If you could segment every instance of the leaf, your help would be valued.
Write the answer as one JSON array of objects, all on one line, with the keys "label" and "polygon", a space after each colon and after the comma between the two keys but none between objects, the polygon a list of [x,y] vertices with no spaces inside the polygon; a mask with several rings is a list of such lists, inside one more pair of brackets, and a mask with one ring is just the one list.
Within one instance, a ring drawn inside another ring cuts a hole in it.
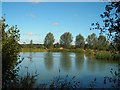
[{"label": "leaf", "polygon": [[106,84],[106,79],[104,79],[104,84]]},{"label": "leaf", "polygon": [[60,72],[60,67],[59,69],[59,74]]},{"label": "leaf", "polygon": [[74,75],[72,79],[76,78],[75,77]]},{"label": "leaf", "polygon": [[101,13],[100,16],[101,18],[105,18],[104,17]]},{"label": "leaf", "polygon": [[96,78],[93,80],[96,81]]},{"label": "leaf", "polygon": [[115,72],[116,77],[118,75],[116,71]]},{"label": "leaf", "polygon": [[90,24],[93,26],[94,24],[95,23]]}]

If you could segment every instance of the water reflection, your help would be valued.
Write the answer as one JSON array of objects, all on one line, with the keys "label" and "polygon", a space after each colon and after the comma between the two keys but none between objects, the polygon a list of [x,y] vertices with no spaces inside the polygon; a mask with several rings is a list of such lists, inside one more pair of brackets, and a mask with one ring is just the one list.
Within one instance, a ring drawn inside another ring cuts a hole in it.
[{"label": "water reflection", "polygon": [[60,64],[62,69],[66,71],[70,70],[71,66],[71,60],[70,53],[63,52],[65,53],[61,53],[60,60]]},{"label": "water reflection", "polygon": [[27,58],[31,61],[32,61],[33,55],[33,53],[31,52],[29,52],[29,56]]},{"label": "water reflection", "polygon": [[87,62],[86,67],[87,67],[89,71],[94,72],[95,72],[96,66],[96,61],[93,57],[89,56],[87,58]]},{"label": "water reflection", "polygon": [[[38,71],[37,73],[41,76],[37,79],[39,83],[43,81],[43,79],[46,80],[46,81],[51,79],[52,81],[53,77],[54,77],[58,76],[59,68],[61,69],[61,75],[63,75],[76,76],[76,80],[77,79],[84,82],[81,82],[83,86],[83,87],[87,85],[96,77],[98,82],[103,82],[102,78],[105,76],[110,76],[110,69],[113,68],[117,71],[119,69],[115,66],[119,64],[114,61],[115,62],[110,62],[103,60],[96,60],[92,57],[84,55],[78,54],[80,53],[61,52],[57,53],[51,52],[35,52],[37,53],[32,52],[28,52],[24,53],[20,53],[21,56],[25,58],[21,64],[20,64],[22,68],[20,70],[19,75],[22,76],[25,74],[26,76],[26,68],[25,70],[24,66],[28,66],[29,70],[28,70],[30,74],[34,74],[36,70]],[[98,83],[101,87],[102,87],[102,84]],[[28,59],[27,57],[33,57]],[[77,74],[80,73],[80,75]],[[31,62],[32,60],[32,64]]]},{"label": "water reflection", "polygon": [[75,65],[78,70],[82,69],[83,67],[84,59],[84,55],[79,53],[75,53]]},{"label": "water reflection", "polygon": [[[99,71],[103,71],[105,67],[108,67],[108,65],[112,64],[110,65],[116,65],[114,64],[118,62],[113,61],[115,62],[111,61],[103,60],[105,61],[101,60],[96,60],[97,63],[96,63]],[[111,69],[110,67],[109,69]]]},{"label": "water reflection", "polygon": [[51,52],[47,52],[46,54],[45,52],[44,59],[44,63],[47,69],[49,70],[53,68],[53,53]]}]

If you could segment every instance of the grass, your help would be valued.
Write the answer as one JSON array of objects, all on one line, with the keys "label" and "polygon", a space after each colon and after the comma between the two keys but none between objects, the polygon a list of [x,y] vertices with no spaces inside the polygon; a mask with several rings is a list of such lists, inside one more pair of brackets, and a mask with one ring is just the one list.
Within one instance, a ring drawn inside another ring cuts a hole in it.
[{"label": "grass", "polygon": [[21,52],[47,52],[48,50],[47,49],[35,48],[21,48]]},{"label": "grass", "polygon": [[85,51],[85,53],[87,56],[91,56],[97,59],[102,60],[111,60],[114,61],[112,60],[120,61],[120,53],[113,53],[109,51],[101,51],[88,49]]},{"label": "grass", "polygon": [[109,60],[118,60],[119,62],[120,58],[120,54],[118,53],[114,54],[116,53],[112,53],[108,51],[97,51],[95,57],[96,59]]},{"label": "grass", "polygon": [[96,51],[90,49],[86,49],[88,50],[85,50],[85,54],[88,56],[94,56],[96,52]]},{"label": "grass", "polygon": [[33,48],[23,48],[22,47],[21,52],[71,52],[84,53],[84,49],[61,49],[57,48],[47,49]]}]

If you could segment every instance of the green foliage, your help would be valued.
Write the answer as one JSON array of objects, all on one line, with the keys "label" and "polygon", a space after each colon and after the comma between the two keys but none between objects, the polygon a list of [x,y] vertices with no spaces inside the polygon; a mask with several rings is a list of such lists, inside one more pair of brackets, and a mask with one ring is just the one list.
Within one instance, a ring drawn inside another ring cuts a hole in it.
[{"label": "green foliage", "polygon": [[84,37],[80,34],[76,36],[75,44],[76,48],[83,48],[85,44],[84,39]]},{"label": "green foliage", "polygon": [[30,48],[33,48],[33,40],[30,40]]},{"label": "green foliage", "polygon": [[60,48],[60,44],[58,42],[54,44],[54,48]]},{"label": "green foliage", "polygon": [[97,39],[96,34],[92,33],[90,36],[89,34],[86,40],[88,45],[90,49],[96,49],[97,45]]},{"label": "green foliage", "polygon": [[39,48],[21,48],[21,50],[19,51],[24,52],[47,52],[48,50],[47,49]]},{"label": "green foliage", "polygon": [[105,36],[101,35],[98,37],[98,41],[97,45],[98,43],[97,48],[99,50],[106,50],[108,47],[109,42],[107,41]]},{"label": "green foliage", "polygon": [[19,46],[18,42],[20,37],[19,30],[16,25],[14,26],[8,26],[8,24],[5,24],[5,19],[3,18],[1,18],[0,22],[1,20],[2,24],[0,24],[0,26],[2,30],[2,84],[3,88],[5,88],[10,87],[13,82],[17,80],[16,75],[17,77],[17,72],[19,69],[20,68],[14,69],[16,65],[17,66],[21,61],[21,59],[18,63],[17,60],[21,57],[18,57],[19,47]]},{"label": "green foliage", "polygon": [[53,48],[52,49],[48,49],[48,52],[65,52],[66,50],[65,49]]},{"label": "green foliage", "polygon": [[114,54],[116,53],[112,53],[107,51],[100,51],[96,52],[95,58],[97,59],[106,60],[118,60],[119,62],[120,58],[120,54],[118,53]]},{"label": "green foliage", "polygon": [[46,36],[44,40],[44,43],[45,47],[49,48],[53,48],[53,44],[55,40],[54,41],[54,37],[52,33],[50,31]]},{"label": "green foliage", "polygon": [[85,52],[86,55],[89,56],[94,56],[95,55],[95,51],[90,49],[86,49]]},{"label": "green foliage", "polygon": [[73,40],[72,34],[70,32],[66,32],[62,35],[61,35],[60,39],[60,43],[62,46],[62,47],[66,48],[70,48],[71,44],[71,43]]},{"label": "green foliage", "polygon": [[[103,25],[101,26],[98,22],[96,23],[92,23],[93,28],[91,29],[95,29],[100,30],[100,33],[103,34],[103,33],[107,35],[108,38],[111,42],[111,44],[115,51],[120,51],[120,42],[119,44],[120,40],[120,2],[110,2],[107,6],[106,4],[105,11],[99,16],[101,17],[103,21]],[[117,46],[112,44],[115,43],[117,44]]]}]

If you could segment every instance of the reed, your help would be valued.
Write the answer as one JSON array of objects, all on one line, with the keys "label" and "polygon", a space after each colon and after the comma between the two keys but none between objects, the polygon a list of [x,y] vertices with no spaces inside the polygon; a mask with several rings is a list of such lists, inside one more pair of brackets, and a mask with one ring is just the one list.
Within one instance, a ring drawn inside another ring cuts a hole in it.
[{"label": "reed", "polygon": [[120,54],[118,53],[112,53],[108,51],[97,51],[95,57],[96,59],[107,60],[116,60],[120,61]]}]

